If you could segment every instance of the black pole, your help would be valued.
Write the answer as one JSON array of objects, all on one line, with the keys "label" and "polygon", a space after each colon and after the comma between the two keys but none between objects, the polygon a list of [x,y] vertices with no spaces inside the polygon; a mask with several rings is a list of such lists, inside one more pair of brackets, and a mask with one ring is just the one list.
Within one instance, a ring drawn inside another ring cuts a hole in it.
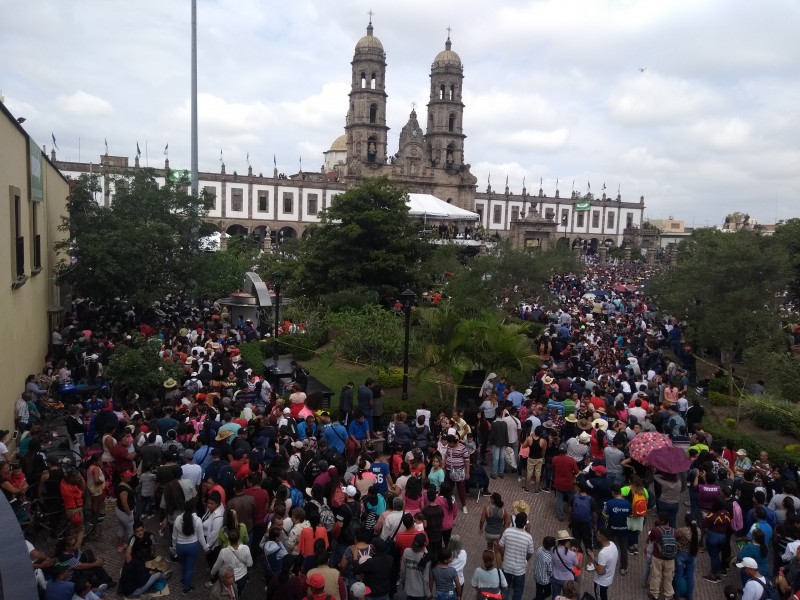
[{"label": "black pole", "polygon": [[405,401],[408,399],[408,384],[409,362],[410,327],[411,307],[411,302],[407,299],[404,306],[405,308],[405,328],[404,351],[403,376],[402,393],[401,399]]},{"label": "black pole", "polygon": [[408,383],[409,361],[410,329],[411,308],[416,295],[411,289],[406,289],[401,295],[405,312],[405,330],[404,349],[403,380],[401,400],[408,400]]},{"label": "black pole", "polygon": [[273,338],[273,358],[275,362],[275,366],[277,367],[279,357],[278,348],[278,337],[279,323],[281,280],[282,274],[278,272],[273,274],[273,284],[275,292],[275,306]]}]

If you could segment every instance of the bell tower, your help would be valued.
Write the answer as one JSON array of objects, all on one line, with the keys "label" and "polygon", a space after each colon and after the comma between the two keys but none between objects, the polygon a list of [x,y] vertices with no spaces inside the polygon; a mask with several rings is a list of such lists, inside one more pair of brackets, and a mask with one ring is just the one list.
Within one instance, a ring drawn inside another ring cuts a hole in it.
[{"label": "bell tower", "polygon": [[380,165],[386,164],[388,128],[386,124],[386,102],[385,81],[386,63],[384,49],[379,39],[373,35],[373,26],[370,18],[366,35],[357,42],[352,63],[352,81],[345,129],[347,138],[347,152],[348,162],[352,164],[362,163]]},{"label": "bell tower", "polygon": [[438,53],[432,64],[430,78],[431,85],[426,128],[426,149],[432,166],[449,170],[458,170],[465,162],[464,157],[463,106],[462,100],[463,68],[459,55],[453,51],[448,28],[448,35],[444,50]]}]

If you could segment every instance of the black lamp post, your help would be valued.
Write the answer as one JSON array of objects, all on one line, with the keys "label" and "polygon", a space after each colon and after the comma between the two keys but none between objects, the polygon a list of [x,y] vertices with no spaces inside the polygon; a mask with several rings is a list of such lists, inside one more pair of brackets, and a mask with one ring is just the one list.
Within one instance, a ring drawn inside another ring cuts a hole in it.
[{"label": "black lamp post", "polygon": [[564,228],[564,239],[566,240],[567,236],[568,216],[566,214],[562,216],[561,223]]},{"label": "black lamp post", "polygon": [[406,289],[401,295],[403,302],[405,317],[405,332],[404,349],[403,378],[402,393],[401,400],[408,400],[408,383],[409,361],[410,326],[411,308],[416,295],[412,290]]},{"label": "black lamp post", "polygon": [[278,353],[278,334],[279,324],[280,302],[281,283],[283,274],[281,271],[277,271],[272,274],[272,280],[275,293],[274,320],[274,329],[273,333],[274,339],[273,341],[274,349],[273,357],[275,362],[275,366],[277,366],[279,356]]}]

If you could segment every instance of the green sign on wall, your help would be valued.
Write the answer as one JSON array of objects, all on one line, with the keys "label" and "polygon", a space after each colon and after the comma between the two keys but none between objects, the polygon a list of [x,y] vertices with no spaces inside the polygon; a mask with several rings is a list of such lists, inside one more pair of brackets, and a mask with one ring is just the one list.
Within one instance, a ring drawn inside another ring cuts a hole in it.
[{"label": "green sign on wall", "polygon": [[588,201],[584,201],[575,204],[574,209],[575,212],[584,212],[590,210],[592,204]]},{"label": "green sign on wall", "polygon": [[44,195],[44,179],[42,161],[43,163],[42,151],[36,142],[30,137],[28,138],[29,152],[29,169],[30,181],[29,185],[30,195],[30,200],[36,202],[43,201]]}]

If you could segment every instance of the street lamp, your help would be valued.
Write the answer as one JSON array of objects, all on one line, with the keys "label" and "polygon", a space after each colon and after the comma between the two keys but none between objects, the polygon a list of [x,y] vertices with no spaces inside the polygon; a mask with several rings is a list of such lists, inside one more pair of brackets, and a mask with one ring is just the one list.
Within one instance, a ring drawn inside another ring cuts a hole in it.
[{"label": "street lamp", "polygon": [[283,275],[282,271],[276,271],[271,276],[275,293],[274,320],[274,324],[273,337],[274,335],[273,346],[274,349],[273,356],[276,368],[278,361],[278,335],[279,323],[280,301],[281,283]]},{"label": "street lamp", "polygon": [[564,239],[566,240],[567,236],[568,216],[567,214],[564,214],[561,219],[561,223],[564,228]]},{"label": "street lamp", "polygon": [[410,326],[411,308],[416,295],[412,290],[406,289],[401,295],[403,302],[405,317],[405,329],[404,352],[403,373],[402,400],[408,400],[408,383],[409,361]]}]

